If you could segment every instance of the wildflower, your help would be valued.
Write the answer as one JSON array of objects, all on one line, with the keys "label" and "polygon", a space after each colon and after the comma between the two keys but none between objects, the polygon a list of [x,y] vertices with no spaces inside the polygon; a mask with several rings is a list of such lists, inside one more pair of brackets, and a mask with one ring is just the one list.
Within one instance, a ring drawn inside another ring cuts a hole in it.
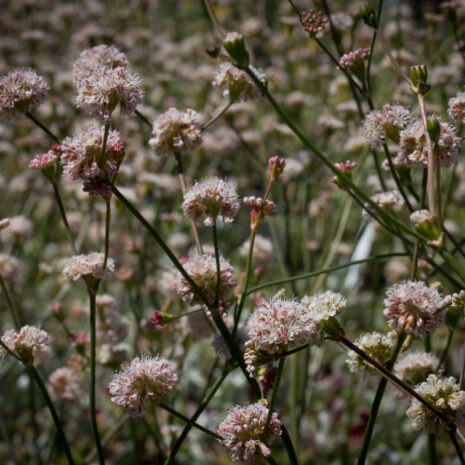
[{"label": "wildflower", "polygon": [[[374,359],[381,364],[385,364],[390,358],[393,346],[393,342],[391,337],[378,332],[373,332],[364,334],[355,341],[355,345],[361,349]],[[368,362],[365,362],[355,351],[349,351],[348,355],[349,357],[346,361],[351,372],[356,372],[362,369],[371,368]]]},{"label": "wildflower", "polygon": [[220,441],[227,449],[233,461],[242,461],[244,462],[254,460],[257,455],[262,455],[266,457],[270,455],[270,451],[269,447],[276,437],[281,435],[282,422],[278,418],[277,413],[273,412],[269,426],[266,432],[265,427],[268,415],[268,407],[260,403],[255,403],[243,407],[236,406],[228,410],[228,414],[225,420],[219,425],[218,432],[222,437]]},{"label": "wildflower", "polygon": [[249,65],[249,55],[245,47],[243,35],[239,33],[235,32],[228,32],[226,36],[223,41],[223,45],[225,49],[230,55],[233,59],[237,65],[244,69]]},{"label": "wildflower", "polygon": [[440,359],[430,353],[424,352],[411,352],[413,353],[404,354],[400,356],[394,367],[394,372],[401,380],[410,384],[415,385],[426,379],[427,375],[435,371]]},{"label": "wildflower", "polygon": [[411,123],[412,117],[409,110],[403,106],[397,105],[385,104],[382,111],[374,110],[368,113],[363,122],[363,134],[372,148],[376,149],[380,148],[387,137],[397,144],[400,142],[400,131],[404,129]]},{"label": "wildflower", "polygon": [[353,161],[348,160],[345,162],[335,163],[335,167],[346,174],[350,174],[353,169],[357,166],[357,162],[353,162]]},{"label": "wildflower", "polygon": [[451,302],[448,308],[448,311],[452,314],[464,315],[465,309],[465,290],[461,290],[460,292],[452,294],[452,295],[446,297],[447,302]]},{"label": "wildflower", "polygon": [[465,92],[458,92],[456,96],[450,99],[448,105],[448,113],[451,118],[456,122],[465,122]]},{"label": "wildflower", "polygon": [[[189,260],[184,266],[186,272],[197,285],[206,298],[209,304],[213,305],[215,302],[217,279],[216,261],[214,256],[205,254],[196,258]],[[220,256],[220,287],[219,298],[225,305],[231,299],[236,282],[232,277],[234,269],[227,260]],[[199,304],[204,304],[203,300],[197,295],[183,275],[179,272],[175,284],[176,290],[179,296],[186,302],[192,305]]]},{"label": "wildflower", "polygon": [[[224,97],[228,97],[231,103],[239,101],[248,101],[257,99],[261,97],[261,92],[247,73],[237,68],[228,62],[222,62],[214,71],[214,78],[212,82],[213,87],[220,87],[225,86],[227,87],[223,94]],[[261,81],[266,82],[266,78],[263,72],[255,70]]]},{"label": "wildflower", "polygon": [[45,154],[37,155],[29,162],[29,168],[31,169],[40,170],[45,176],[48,179],[52,182],[56,182],[58,173],[58,162],[62,152],[61,147],[57,145],[53,145],[51,149],[47,152]]},{"label": "wildflower", "polygon": [[[400,132],[400,146],[403,156],[407,158],[408,162],[413,165],[422,166],[427,167],[428,163],[427,147],[423,122],[417,120],[405,129]],[[435,159],[439,159],[440,166],[445,167],[450,167],[458,158],[459,152],[458,148],[459,144],[459,140],[453,127],[447,123],[443,122],[437,117],[440,129],[438,140],[433,143],[433,150]]]},{"label": "wildflower", "polygon": [[[109,180],[118,173],[119,167],[125,155],[124,147],[118,131],[114,130],[109,130],[106,146],[105,153],[102,160],[103,142],[105,127],[94,124],[90,124],[86,129],[74,137],[68,137],[63,141],[61,146],[63,151],[61,161],[64,166],[64,174],[72,180],[76,180],[80,179],[84,181],[84,190],[88,191],[92,194],[98,194],[98,188],[96,192],[94,187],[99,187],[99,183],[104,180]],[[102,187],[102,189],[110,192],[108,186]]]},{"label": "wildflower", "polygon": [[104,257],[103,253],[94,252],[87,255],[79,255],[68,258],[63,269],[64,276],[69,280],[77,281],[78,279],[83,278],[87,283],[91,282],[95,279],[102,280],[109,280],[115,269],[115,265],[113,259],[109,258],[107,261],[105,269],[103,269]]},{"label": "wildflower", "polygon": [[9,227],[0,232],[0,238],[2,242],[9,243],[22,243],[32,237],[33,233],[32,225],[31,221],[22,215],[12,217],[8,220],[10,221]]},{"label": "wildflower", "polygon": [[436,224],[434,219],[430,212],[424,209],[425,210],[414,211],[410,216],[410,221],[415,225],[415,230],[424,236],[429,239],[428,245],[442,245],[443,241],[443,235],[441,235],[441,232]]},{"label": "wildflower", "polygon": [[[441,378],[434,374],[430,374],[425,382],[423,382],[415,387],[416,392],[448,418],[452,420],[459,426],[465,422],[465,392],[460,390],[460,388],[453,377],[445,378]],[[412,421],[412,425],[415,430],[424,430],[429,433],[434,434],[440,434],[446,431],[446,426],[438,417],[415,398],[412,397],[410,407],[405,413]]]},{"label": "wildflower", "polygon": [[178,379],[177,375],[173,370],[171,363],[166,359],[158,357],[136,357],[128,364],[123,365],[122,370],[116,374],[108,386],[108,390],[112,402],[118,406],[126,410],[129,415],[135,417],[144,415],[146,410],[144,403],[153,401],[158,402],[165,395],[172,390]]},{"label": "wildflower", "polygon": [[0,274],[3,279],[7,281],[17,281],[21,278],[24,273],[24,264],[14,257],[4,253],[0,253]]},{"label": "wildflower", "polygon": [[365,78],[364,74],[365,70],[364,64],[364,60],[369,57],[370,53],[370,48],[360,48],[349,52],[341,56],[339,60],[339,63],[342,68],[347,68],[351,70],[357,78],[363,82]]},{"label": "wildflower", "polygon": [[31,69],[25,69],[12,71],[0,78],[0,113],[4,113],[8,117],[14,117],[21,113],[25,113],[29,112],[40,104],[45,99],[49,87],[43,78]]},{"label": "wildflower", "polygon": [[278,157],[280,156],[274,156],[270,158],[268,163],[269,167],[269,175],[271,182],[274,182],[283,172],[286,166],[286,160],[283,158]]},{"label": "wildflower", "polygon": [[197,221],[202,215],[206,215],[204,222],[205,225],[212,226],[216,224],[217,218],[220,214],[226,223],[232,222],[239,211],[240,199],[236,192],[234,185],[219,178],[207,178],[188,189],[184,196],[184,200],[182,207],[185,214],[190,218]]},{"label": "wildflower", "polygon": [[55,370],[50,376],[48,381],[49,383],[49,388],[51,396],[54,400],[74,401],[78,401],[82,396],[81,378],[78,372],[67,367],[62,367]]},{"label": "wildflower", "polygon": [[251,197],[244,197],[243,202],[245,205],[251,209],[251,231],[256,230],[263,221],[266,216],[274,216],[276,213],[276,204],[268,199],[263,199],[259,197],[249,196]]},{"label": "wildflower", "polygon": [[[252,255],[252,261],[255,266],[264,268],[270,264],[274,257],[274,248],[273,244],[271,240],[258,234],[255,237]],[[240,252],[242,256],[247,257],[249,252],[250,241],[246,240],[240,248]]]},{"label": "wildflower", "polygon": [[261,386],[262,390],[264,396],[266,396],[268,392],[272,390],[277,377],[278,369],[271,363],[266,366],[261,368],[258,370],[257,379]]},{"label": "wildflower", "polygon": [[150,146],[154,149],[164,154],[178,153],[195,150],[202,142],[202,129],[203,119],[201,115],[190,108],[183,113],[175,108],[170,108],[168,111],[159,116],[153,125],[152,137],[149,141]]},{"label": "wildflower", "polygon": [[307,12],[302,12],[300,19],[301,23],[305,30],[313,38],[319,33],[325,30],[328,19],[322,16],[322,12],[318,11],[313,10],[315,9],[311,9]]},{"label": "wildflower", "polygon": [[393,286],[387,290],[387,297],[384,301],[385,308],[383,313],[388,319],[391,327],[420,338],[424,337],[427,332],[431,332],[444,323],[446,311],[440,310],[444,302],[436,289],[429,287],[422,281],[408,281]]},{"label": "wildflower", "polygon": [[[7,346],[10,351],[14,353],[26,363],[33,363],[35,357],[39,352],[44,350],[51,345],[52,340],[49,334],[45,331],[33,326],[27,325],[21,328],[18,333],[16,330],[7,330],[1,338],[2,342]],[[1,345],[0,348],[0,357],[5,358],[8,353]]]},{"label": "wildflower", "polygon": [[92,73],[94,69],[103,66],[111,69],[119,67],[126,68],[130,65],[125,54],[121,52],[114,46],[100,45],[85,50],[81,52],[77,60],[73,64],[73,82],[76,87],[79,87],[81,81]]},{"label": "wildflower", "polygon": [[[396,206],[401,206],[404,204],[404,200],[398,190],[394,189],[390,191],[381,192],[370,197],[370,199],[382,208],[387,209],[392,209]],[[365,203],[365,209],[362,213],[363,218],[368,219],[371,217],[367,211],[372,212],[373,210],[371,206]]]},{"label": "wildflower", "polygon": [[77,88],[78,94],[76,100],[77,107],[87,109],[94,115],[107,121],[118,104],[122,115],[128,115],[135,111],[143,96],[143,92],[141,88],[142,80],[135,74],[125,67],[110,68],[105,66],[101,66],[92,70],[91,73],[81,79]]},{"label": "wildflower", "polygon": [[283,299],[279,298],[265,299],[254,310],[248,322],[248,335],[250,339],[246,344],[248,348],[252,347],[256,350],[269,354],[276,354],[294,349],[306,344],[315,345],[319,345],[323,342],[316,323],[312,315],[301,303],[296,300]]}]

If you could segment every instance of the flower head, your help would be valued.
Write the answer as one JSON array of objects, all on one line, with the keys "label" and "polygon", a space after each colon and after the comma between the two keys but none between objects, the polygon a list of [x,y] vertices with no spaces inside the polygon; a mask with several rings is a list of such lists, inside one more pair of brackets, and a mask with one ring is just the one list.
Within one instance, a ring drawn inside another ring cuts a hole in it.
[{"label": "flower head", "polygon": [[[37,352],[47,349],[51,344],[52,340],[49,334],[45,331],[33,326],[27,325],[22,327],[19,331],[13,330],[6,331],[1,338],[2,342],[14,353],[27,363],[32,363]],[[9,353],[0,345],[0,357],[3,358]]]},{"label": "flower head", "polygon": [[319,33],[325,30],[328,19],[324,17],[320,11],[316,11],[313,9],[311,9],[307,12],[302,12],[300,19],[301,23],[305,30],[309,33],[311,37],[315,37]]},{"label": "flower head", "polygon": [[385,104],[382,111],[374,110],[367,114],[363,122],[363,134],[368,141],[371,147],[375,149],[380,148],[387,138],[391,139],[394,143],[399,143],[400,137],[400,131],[404,129],[411,123],[412,117],[410,111],[403,106],[397,105]]},{"label": "flower head", "polygon": [[265,433],[265,428],[268,415],[268,407],[260,403],[256,403],[242,407],[237,405],[229,410],[226,419],[219,425],[218,432],[223,438],[220,442],[226,447],[233,461],[252,461],[257,455],[270,456],[270,451],[268,447],[273,441],[277,437],[281,435],[282,422],[278,418],[276,412],[273,412],[270,423]]},{"label": "flower head", "polygon": [[304,296],[301,301],[311,314],[313,319],[318,323],[322,323],[338,315],[343,311],[347,304],[345,297],[341,294],[333,292],[329,290],[313,296]]},{"label": "flower head", "polygon": [[451,118],[456,122],[465,122],[465,92],[458,92],[456,96],[450,99],[448,105],[448,113]]},{"label": "flower head", "polygon": [[188,189],[184,196],[184,200],[182,207],[185,214],[192,219],[196,220],[203,215],[207,215],[204,221],[204,225],[211,226],[215,224],[218,216],[221,215],[225,222],[232,222],[239,211],[240,199],[236,192],[234,185],[219,178],[207,178]]},{"label": "flower head", "polygon": [[150,146],[155,150],[163,154],[178,153],[195,150],[202,142],[202,127],[203,119],[201,115],[190,108],[183,113],[175,108],[170,108],[168,111],[159,116],[153,125],[152,137],[149,141]]},{"label": "flower head", "polygon": [[[355,345],[361,349],[378,362],[382,364],[386,363],[390,358],[393,346],[393,341],[391,337],[378,332],[373,332],[364,334],[355,341]],[[355,351],[349,351],[346,362],[351,372],[357,372],[363,369],[372,368],[370,364],[362,359]]]},{"label": "flower head", "polygon": [[426,379],[427,375],[435,371],[440,359],[430,353],[424,352],[412,352],[410,353],[401,355],[396,363],[394,367],[394,372],[401,380],[410,384],[415,385]]},{"label": "flower head", "polygon": [[446,310],[440,310],[444,302],[437,290],[427,286],[423,281],[407,281],[407,282],[395,285],[388,289],[386,294],[384,314],[389,319],[389,324],[392,328],[399,329],[408,334],[421,338],[425,336],[427,332],[431,332],[444,323]]},{"label": "flower head", "polygon": [[[205,254],[190,260],[184,264],[185,271],[197,285],[204,295],[211,306],[215,303],[217,276],[216,261],[213,255]],[[232,277],[234,273],[234,269],[224,257],[220,257],[220,287],[219,298],[226,306],[233,294],[233,290],[237,282]],[[195,292],[182,274],[179,272],[175,283],[176,291],[181,298],[192,305],[199,304],[204,304],[204,302]]]},{"label": "flower head", "polygon": [[105,66],[101,66],[94,69],[86,76],[82,77],[77,88],[78,94],[76,100],[77,107],[86,109],[94,115],[108,121],[115,108],[119,105],[122,115],[127,115],[133,112],[142,99],[143,93],[141,88],[142,80],[135,74],[125,67],[119,67],[113,68]]},{"label": "flower head", "polygon": [[93,252],[87,255],[79,255],[68,258],[63,269],[64,276],[69,280],[77,281],[78,279],[82,278],[87,281],[91,281],[94,279],[109,280],[115,268],[114,260],[110,258],[107,261],[105,269],[103,269],[104,259],[104,254],[102,253]]},{"label": "flower head", "polygon": [[13,71],[0,78],[0,113],[4,114],[8,117],[14,117],[23,112],[28,112],[39,105],[45,99],[49,87],[43,78],[34,71],[30,69],[19,70]]},{"label": "flower head", "polygon": [[[371,200],[377,204],[381,208],[390,210],[397,206],[401,206],[405,203],[400,193],[396,188],[392,190],[378,193],[370,197]],[[362,213],[363,218],[367,219],[371,218],[370,217],[369,213],[364,209]],[[374,211],[370,204],[365,204],[365,208],[369,211]]]},{"label": "flower head", "polygon": [[48,381],[51,397],[56,400],[77,401],[82,397],[82,393],[81,378],[79,372],[67,367],[62,367],[55,370],[50,376]]},{"label": "flower head", "polygon": [[[461,390],[454,377],[442,378],[434,374],[430,374],[426,381],[416,386],[415,391],[444,415],[452,420],[459,426],[465,422],[465,392]],[[406,413],[407,416],[412,419],[412,425],[415,430],[424,430],[429,433],[434,434],[439,434],[445,432],[447,428],[437,415],[436,415],[415,398],[412,398],[410,406]]]},{"label": "flower head", "polygon": [[125,409],[130,416],[143,416],[145,413],[145,403],[154,401],[157,402],[162,397],[172,390],[178,379],[178,377],[169,361],[163,358],[158,357],[136,357],[128,364],[123,365],[122,370],[116,374],[108,386],[108,390],[112,402],[118,406]]}]

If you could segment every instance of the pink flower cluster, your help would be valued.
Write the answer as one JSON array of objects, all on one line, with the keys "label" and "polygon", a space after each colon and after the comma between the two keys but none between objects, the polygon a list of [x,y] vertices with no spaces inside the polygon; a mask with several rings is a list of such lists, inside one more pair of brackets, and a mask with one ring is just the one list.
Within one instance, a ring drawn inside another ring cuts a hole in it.
[{"label": "pink flower cluster", "polygon": [[[27,325],[22,327],[19,331],[13,330],[6,331],[1,338],[2,342],[7,346],[10,351],[14,353],[26,362],[31,363],[38,351],[42,351],[48,348],[51,344],[52,340],[49,334],[45,331],[33,326]],[[0,357],[4,358],[9,353],[0,345]]]}]

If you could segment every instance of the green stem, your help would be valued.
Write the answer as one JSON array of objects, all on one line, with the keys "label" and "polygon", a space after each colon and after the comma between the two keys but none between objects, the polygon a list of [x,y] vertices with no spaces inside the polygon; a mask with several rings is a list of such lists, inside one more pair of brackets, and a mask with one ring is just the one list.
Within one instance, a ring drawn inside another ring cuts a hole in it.
[{"label": "green stem", "polygon": [[436,368],[436,372],[437,374],[442,365],[445,361],[447,357],[449,350],[450,349],[454,333],[454,330],[451,328],[449,328],[448,336],[447,340],[446,345],[441,355],[440,359]]},{"label": "green stem", "polygon": [[90,375],[89,398],[89,406],[92,429],[98,455],[100,465],[105,465],[103,450],[100,439],[96,415],[95,387],[96,383],[96,303],[96,289],[94,290],[89,289],[90,313]]},{"label": "green stem", "polygon": [[281,358],[279,362],[278,370],[276,378],[274,383],[271,397],[270,402],[268,406],[268,413],[263,433],[263,437],[265,437],[268,431],[274,409],[274,407],[276,400],[278,391],[284,368],[286,358]]},{"label": "green stem", "polygon": [[[367,426],[365,432],[361,451],[356,465],[361,465],[365,464],[372,436],[378,413],[387,384],[387,379],[383,377],[379,382],[375,397],[373,401]],[[402,346],[405,336],[401,334],[397,337],[397,342],[390,359],[386,366],[387,370],[391,370],[394,365]]]},{"label": "green stem", "polygon": [[109,253],[110,232],[111,210],[111,199],[107,197],[106,202],[106,211],[105,230],[105,234],[104,255],[103,270],[105,270],[107,264]]},{"label": "green stem", "polygon": [[25,115],[28,118],[35,124],[51,139],[57,144],[61,143],[60,142],[59,138],[56,136],[42,123],[29,112],[26,112]]},{"label": "green stem", "polygon": [[106,150],[108,137],[111,123],[110,119],[109,119],[105,121],[104,126],[104,133],[102,147],[102,151],[100,157],[97,162],[98,167],[102,170],[104,169],[106,154]]},{"label": "green stem", "polygon": [[437,465],[437,455],[435,442],[435,438],[434,434],[428,434],[428,448],[429,464],[432,465]]},{"label": "green stem", "polygon": [[229,372],[225,370],[222,375],[218,378],[212,387],[205,396],[202,400],[197,409],[193,415],[184,428],[180,435],[177,439],[169,455],[164,464],[165,465],[171,465],[175,459],[176,455],[189,432],[194,425],[197,420],[208,405],[211,400],[223,382],[226,378]]},{"label": "green stem", "polygon": [[4,294],[7,305],[12,317],[14,324],[15,328],[18,329],[22,326],[21,325],[20,317],[16,311],[10,296],[4,280],[0,273],[0,285]]},{"label": "green stem", "polygon": [[218,241],[218,237],[216,223],[216,219],[215,217],[212,229],[215,255],[216,267],[216,278],[215,301],[215,306],[217,306],[219,301],[221,281],[221,274],[220,259]]},{"label": "green stem", "polygon": [[449,435],[452,442],[457,453],[457,455],[460,461],[461,465],[465,465],[465,461],[463,453],[459,443],[458,442],[456,437],[455,432],[449,432]]},{"label": "green stem", "polygon": [[152,128],[152,124],[150,123],[149,119],[138,110],[136,108],[135,112],[136,116],[145,124],[151,128]]},{"label": "green stem", "polygon": [[54,193],[54,196],[59,209],[60,214],[64,224],[73,252],[76,256],[78,253],[72,235],[70,227],[67,218],[66,214],[57,183],[53,182],[52,184]]},{"label": "green stem", "polygon": [[69,445],[57,413],[53,403],[49,395],[45,385],[42,380],[39,374],[33,364],[25,364],[26,368],[34,380],[37,384],[41,392],[49,410],[55,423],[60,440],[64,448],[65,454],[67,458],[69,465],[74,465],[74,462]]},{"label": "green stem", "polygon": [[171,407],[161,401],[158,406],[162,408],[168,412],[175,417],[188,424],[192,424],[192,426],[207,434],[216,439],[220,440],[224,439],[220,435],[194,422],[191,422],[191,419],[185,416]]}]

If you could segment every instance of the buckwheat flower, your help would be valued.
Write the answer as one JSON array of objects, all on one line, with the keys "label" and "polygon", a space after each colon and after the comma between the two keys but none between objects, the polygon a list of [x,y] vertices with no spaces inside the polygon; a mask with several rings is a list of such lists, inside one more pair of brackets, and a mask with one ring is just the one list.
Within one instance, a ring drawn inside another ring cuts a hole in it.
[{"label": "buckwheat flower", "polygon": [[157,357],[136,357],[128,364],[123,365],[121,371],[115,374],[112,381],[108,384],[108,391],[112,402],[119,407],[123,408],[131,416],[135,417],[144,415],[146,411],[145,404],[148,402],[157,402],[164,396],[172,390],[178,379],[177,375],[174,371],[171,362],[163,358]]},{"label": "buckwheat flower", "polygon": [[[1,338],[2,342],[7,346],[10,351],[14,353],[27,363],[31,363],[34,361],[34,357],[37,353],[46,349],[51,345],[52,340],[49,334],[45,331],[33,326],[27,325],[22,327],[19,331],[13,330],[7,330]],[[5,358],[9,353],[0,345],[0,357]]]},{"label": "buckwheat flower", "polygon": [[[362,334],[355,342],[355,345],[361,349],[374,359],[381,364],[385,364],[390,359],[393,346],[393,341],[390,336],[377,332]],[[365,361],[354,351],[348,351],[348,358],[346,362],[351,372],[357,372],[363,369],[372,368],[372,365]]]},{"label": "buckwheat flower", "polygon": [[274,216],[276,213],[276,204],[269,200],[263,200],[262,198],[253,196],[243,197],[243,203],[252,210],[257,212],[261,211],[264,216]]},{"label": "buckwheat flower", "polygon": [[[197,285],[204,295],[211,306],[215,303],[217,279],[216,261],[213,255],[204,254],[188,261],[184,264],[185,271]],[[232,277],[234,273],[234,269],[227,260],[220,256],[220,286],[219,299],[226,305],[233,295],[233,290],[237,283]],[[203,300],[197,295],[183,275],[178,273],[175,283],[176,291],[183,301],[187,302],[192,305],[199,304],[204,304]]]},{"label": "buckwheat flower", "polygon": [[246,345],[248,348],[252,347],[256,350],[269,354],[275,354],[288,351],[306,344],[315,345],[321,345],[322,339],[315,320],[310,312],[301,303],[296,300],[277,298],[264,299],[254,310],[247,324],[249,340]]},{"label": "buckwheat flower", "polygon": [[10,118],[14,117],[22,113],[28,112],[39,105],[45,98],[49,88],[44,79],[31,69],[24,69],[12,71],[0,78],[0,114],[4,114]]},{"label": "buckwheat flower", "polygon": [[62,367],[55,370],[50,376],[48,380],[50,394],[53,400],[74,401],[78,401],[82,396],[83,392],[81,384],[81,378],[80,373],[67,367]]},{"label": "buckwheat flower", "polygon": [[119,104],[121,115],[128,115],[135,111],[136,107],[142,100],[143,92],[141,88],[142,80],[135,74],[125,67],[120,67],[112,68],[104,66],[100,66],[81,79],[77,88],[78,94],[76,100],[77,107],[85,109],[94,115],[107,121],[115,109]]},{"label": "buckwheat flower", "polygon": [[456,122],[465,122],[465,92],[458,92],[456,96],[450,99],[448,105],[448,113],[452,120]]},{"label": "buckwheat flower", "polygon": [[126,55],[113,46],[99,45],[85,50],[81,52],[77,60],[73,64],[73,82],[76,87],[79,86],[82,79],[87,77],[94,69],[103,66],[110,68],[115,68],[119,67],[126,68],[130,65]]},{"label": "buckwheat flower", "polygon": [[389,324],[392,328],[401,330],[416,337],[421,338],[425,336],[427,332],[431,332],[444,323],[446,310],[440,310],[444,303],[444,301],[436,289],[429,287],[422,281],[405,281],[407,282],[395,285],[388,289],[386,293],[387,297],[384,301],[385,308],[383,313],[389,319]]},{"label": "buckwheat flower", "polygon": [[302,305],[306,307],[311,314],[313,319],[318,323],[323,323],[331,318],[335,317],[345,309],[347,302],[343,295],[330,291],[326,291],[322,293],[312,296],[304,296],[301,300]]},{"label": "buckwheat flower", "polygon": [[[454,377],[442,378],[434,374],[430,374],[426,380],[415,387],[416,392],[443,414],[460,426],[465,422],[465,392],[461,390]],[[406,415],[411,419],[413,428],[418,431],[423,430],[432,434],[441,434],[447,431],[447,427],[438,417],[415,398],[411,398],[410,408],[406,411]]]},{"label": "buckwheat flower", "polygon": [[104,126],[97,125],[92,123],[85,129],[74,137],[67,137],[62,143],[61,147],[63,151],[61,158],[61,162],[64,167],[64,173],[69,179],[74,180],[80,179],[87,183],[94,183],[103,180],[108,180],[118,173],[119,167],[124,157],[125,153],[124,147],[118,131],[114,130],[109,131],[105,150],[104,163],[101,170],[98,165],[102,153],[104,133]]},{"label": "buckwheat flower", "polygon": [[465,290],[461,290],[460,292],[447,296],[445,300],[450,304],[448,308],[448,312],[450,312],[453,314],[459,314],[464,315],[465,309]]},{"label": "buckwheat flower", "polygon": [[[398,190],[394,189],[390,191],[381,192],[370,197],[371,200],[381,207],[385,209],[391,210],[397,206],[401,206],[404,204],[404,200]],[[372,218],[366,210],[363,210],[362,213],[363,218],[367,219]],[[372,207],[367,204],[365,206],[368,211],[373,211]]]},{"label": "buckwheat flower", "polygon": [[202,216],[207,216],[203,222],[207,226],[212,226],[216,224],[217,218],[220,214],[226,223],[232,222],[239,211],[240,201],[239,197],[236,192],[234,185],[219,178],[207,178],[196,184],[187,190],[184,196],[184,200],[182,207],[185,214],[190,218],[196,221]]},{"label": "buckwheat flower", "polygon": [[[248,101],[257,99],[261,97],[261,92],[247,73],[237,68],[229,62],[223,62],[214,69],[214,78],[212,82],[213,87],[220,87],[227,86],[226,90],[223,92],[223,96],[229,98],[231,103],[239,101]],[[266,82],[266,78],[262,71],[254,70],[262,82]]]},{"label": "buckwheat flower", "polygon": [[[255,237],[252,255],[252,263],[257,267],[265,268],[271,263],[275,256],[273,243],[270,239],[258,234]],[[244,257],[248,257],[250,241],[246,240],[240,248],[240,254]]]},{"label": "buckwheat flower", "polygon": [[109,280],[115,269],[115,265],[113,259],[109,258],[107,261],[105,270],[103,269],[104,259],[104,254],[102,253],[93,252],[87,255],[80,255],[74,256],[66,260],[63,270],[64,276],[69,280],[77,281],[78,279],[82,278],[86,280],[98,279],[105,280]]},{"label": "buckwheat flower", "polygon": [[279,420],[276,412],[272,413],[270,424],[265,433],[265,428],[268,415],[268,407],[260,403],[242,406],[236,406],[228,410],[228,414],[224,421],[219,425],[218,432],[222,438],[220,441],[226,448],[232,460],[245,462],[254,460],[258,455],[269,456],[271,452],[269,448],[275,438],[281,435],[282,422]]},{"label": "buckwheat flower", "polygon": [[[400,132],[400,147],[404,155],[412,165],[422,166],[427,167],[428,163],[427,148],[424,126],[421,120],[417,120],[405,129]],[[433,142],[433,148],[435,159],[439,157],[440,167],[450,167],[457,161],[459,154],[459,138],[456,136],[454,128],[446,122],[442,122],[440,118],[436,117],[439,122],[440,128],[440,133],[437,142]]]},{"label": "buckwheat flower", "polygon": [[370,48],[360,48],[349,52],[341,56],[339,60],[339,64],[344,68],[350,68],[354,66],[357,62],[365,59],[369,57],[370,53]]},{"label": "buckwheat flower", "polygon": [[178,153],[195,150],[202,142],[202,129],[203,119],[201,115],[190,108],[183,113],[175,108],[170,108],[168,111],[159,116],[153,125],[152,136],[149,142],[150,146],[155,150],[163,154]]},{"label": "buckwheat flower", "polygon": [[22,262],[14,257],[4,253],[0,253],[0,274],[3,279],[7,281],[16,282],[20,280],[25,272],[25,268]]},{"label": "buckwheat flower", "polygon": [[415,385],[425,380],[428,374],[433,373],[438,365],[439,359],[433,354],[425,352],[413,352],[406,354],[401,354],[394,367],[395,374],[403,381],[411,385]]},{"label": "buckwheat flower", "polygon": [[368,113],[363,122],[362,132],[372,148],[376,149],[380,148],[387,138],[399,144],[400,139],[400,131],[404,129],[411,123],[412,119],[410,111],[403,106],[397,105],[385,104],[382,111],[374,110]]},{"label": "buckwheat flower", "polygon": [[22,215],[17,216],[9,218],[10,223],[8,228],[5,229],[0,232],[0,241],[7,243],[22,243],[27,240],[31,238],[33,234],[32,222]]},{"label": "buckwheat flower", "polygon": [[305,30],[311,37],[315,37],[319,33],[323,32],[326,28],[326,26],[328,19],[322,15],[321,11],[316,11],[313,9],[311,9],[307,12],[302,12],[300,18],[301,23]]},{"label": "buckwheat flower", "polygon": [[29,168],[34,169],[40,170],[42,171],[47,170],[56,166],[58,159],[56,152],[51,149],[47,153],[40,155],[36,155],[29,163]]}]

